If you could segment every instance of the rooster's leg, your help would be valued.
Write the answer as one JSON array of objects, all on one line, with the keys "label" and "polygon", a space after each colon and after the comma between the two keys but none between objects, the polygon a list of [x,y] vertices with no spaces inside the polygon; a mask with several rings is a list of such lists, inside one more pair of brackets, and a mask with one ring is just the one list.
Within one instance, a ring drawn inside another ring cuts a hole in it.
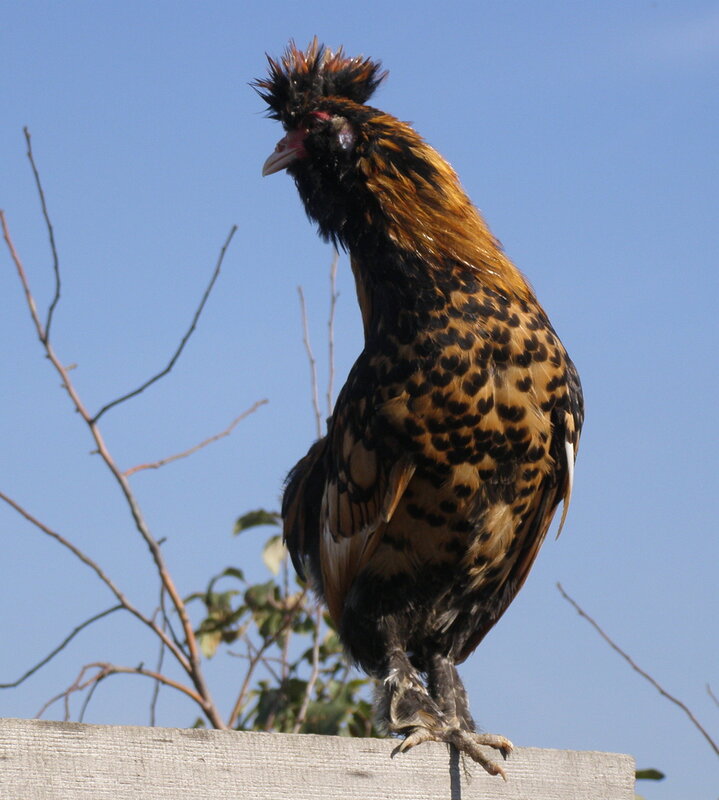
[{"label": "rooster's leg", "polygon": [[466,691],[457,671],[451,660],[438,654],[431,654],[429,658],[427,670],[427,683],[430,694],[440,708],[451,725],[469,732],[475,732],[475,724],[469,710]]},{"label": "rooster's leg", "polygon": [[512,743],[503,736],[474,733],[474,724],[468,709],[464,688],[453,664],[445,658],[433,657],[427,670],[429,691],[423,685],[417,671],[411,664],[405,653],[397,651],[390,657],[388,674],[381,686],[378,709],[389,731],[406,737],[397,750],[403,752],[416,745],[426,741],[439,741],[452,745],[478,763],[490,774],[506,777],[502,767],[489,760],[481,748],[487,746],[499,750],[505,758],[513,748]]},{"label": "rooster's leg", "polygon": [[444,718],[442,711],[430,695],[419,674],[403,650],[394,648],[389,656],[384,676],[378,686],[376,700],[376,711],[379,724],[394,734],[405,734],[414,729],[427,724],[433,719]]}]

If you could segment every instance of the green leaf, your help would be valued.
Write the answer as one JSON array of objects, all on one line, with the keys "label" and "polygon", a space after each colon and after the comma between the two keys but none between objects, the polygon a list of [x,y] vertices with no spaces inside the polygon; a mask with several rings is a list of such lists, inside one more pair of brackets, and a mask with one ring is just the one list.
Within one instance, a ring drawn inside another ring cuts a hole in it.
[{"label": "green leaf", "polygon": [[281,535],[275,535],[268,540],[263,549],[262,556],[264,563],[273,574],[277,575],[283,561],[287,554],[287,550],[283,543]]},{"label": "green leaf", "polygon": [[654,780],[659,781],[665,778],[665,774],[658,770],[653,768],[638,770],[635,773],[635,778],[638,780]]},{"label": "green leaf", "polygon": [[339,701],[330,703],[316,702],[309,702],[305,719],[301,732],[325,735],[336,735],[340,732],[342,724],[351,710],[346,703]]},{"label": "green leaf", "polygon": [[260,526],[267,525],[278,526],[281,520],[281,516],[278,512],[270,511],[263,509],[256,509],[258,510],[248,512],[236,520],[233,532],[236,535],[250,528]]},{"label": "green leaf", "polygon": [[250,608],[254,611],[266,607],[270,605],[274,608],[277,604],[271,603],[278,591],[275,581],[271,580],[265,583],[252,585],[245,591],[245,601]]},{"label": "green leaf", "polygon": [[203,632],[199,634],[198,638],[201,650],[204,656],[209,659],[213,657],[222,639],[222,633],[219,631],[213,631],[211,632]]},{"label": "green leaf", "polygon": [[234,577],[243,582],[245,581],[244,573],[241,569],[232,567],[228,567],[221,573],[220,577]]}]

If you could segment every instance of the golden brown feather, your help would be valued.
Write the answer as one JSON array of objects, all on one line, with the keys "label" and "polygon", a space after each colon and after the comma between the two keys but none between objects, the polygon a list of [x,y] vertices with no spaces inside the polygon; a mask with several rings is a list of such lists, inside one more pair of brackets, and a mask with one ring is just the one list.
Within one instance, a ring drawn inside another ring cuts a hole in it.
[{"label": "golden brown feather", "polygon": [[294,178],[308,215],[317,222],[320,234],[350,251],[366,343],[340,394],[326,434],[290,472],[283,504],[285,537],[296,567],[323,597],[350,657],[379,680],[377,712],[387,730],[405,736],[401,750],[432,738],[453,744],[494,774],[505,773],[480,750],[485,744],[507,755],[512,745],[503,737],[476,734],[456,665],[470,654],[503,613],[525,581],[560,501],[568,503],[583,412],[581,386],[573,365],[525,278],[504,254],[448,163],[409,126],[365,103],[384,76],[377,62],[327,51],[314,41],[304,53],[292,45],[280,61],[270,60],[270,77],[256,83],[272,114],[288,131],[264,166],[265,174],[286,169]]}]

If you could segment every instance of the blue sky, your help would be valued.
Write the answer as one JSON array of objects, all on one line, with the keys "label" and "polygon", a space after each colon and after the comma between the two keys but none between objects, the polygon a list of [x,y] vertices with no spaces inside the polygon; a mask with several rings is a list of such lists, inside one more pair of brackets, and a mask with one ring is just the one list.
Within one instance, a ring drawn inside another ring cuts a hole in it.
[{"label": "blue sky", "polygon": [[[63,273],[63,296],[54,321],[55,345],[91,410],[134,387],[164,366],[188,324],[231,224],[239,227],[213,295],[180,363],[167,379],[104,418],[104,434],[122,466],[160,459],[217,432],[260,397],[271,401],[227,438],[185,461],[135,476],[133,483],[184,594],[200,588],[211,574],[233,563],[262,580],[261,537],[231,538],[234,517],[256,506],[276,507],[285,471],[304,453],[314,433],[296,287],[303,284],[323,382],[330,250],[316,237],[286,174],[260,178],[260,167],[281,134],[247,83],[265,71],[264,53],[279,54],[291,37],[304,44],[312,37],[382,60],[391,73],[374,104],[408,121],[448,158],[510,255],[529,277],[582,374],[588,408],[571,511],[560,541],[548,540],[524,590],[463,670],[475,715],[484,729],[506,734],[520,745],[628,752],[668,773],[666,782],[641,790],[649,798],[715,798],[719,784],[719,761],[680,713],[623,664],[558,595],[558,580],[633,656],[719,735],[719,710],[704,691],[708,681],[719,691],[716,397],[719,389],[717,289],[719,6],[716,2],[539,2],[303,4],[3,2],[0,32],[0,200],[41,307],[51,299],[51,261],[21,129],[29,125],[55,228]],[[11,262],[0,253],[1,489],[92,554],[149,611],[157,598],[146,553],[88,437],[40,352]],[[0,681],[16,678],[88,614],[111,604],[107,592],[86,568],[1,506]],[[116,618],[85,634],[50,667],[17,689],[0,693],[0,716],[29,716],[73,679],[80,664],[100,658],[135,664],[156,652],[130,619]],[[87,721],[146,724],[149,687],[137,678],[118,678],[96,692]],[[361,347],[361,330],[347,258],[340,259],[336,373],[341,380]],[[192,708],[166,691],[160,705],[160,724],[182,726],[195,720]],[[229,658],[209,666],[220,702],[236,684],[239,664]]]}]

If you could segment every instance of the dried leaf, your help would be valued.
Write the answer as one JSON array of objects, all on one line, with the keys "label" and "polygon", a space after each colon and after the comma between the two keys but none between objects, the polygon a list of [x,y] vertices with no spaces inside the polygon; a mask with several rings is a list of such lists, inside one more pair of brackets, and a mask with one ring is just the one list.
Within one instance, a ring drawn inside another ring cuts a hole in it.
[{"label": "dried leaf", "polygon": [[198,637],[201,651],[206,658],[213,658],[222,639],[222,633],[219,631],[213,631],[211,632],[201,632]]},{"label": "dried leaf", "polygon": [[280,535],[277,535],[270,538],[265,545],[263,549],[262,557],[265,564],[275,576],[278,574],[282,562],[288,553]]}]

